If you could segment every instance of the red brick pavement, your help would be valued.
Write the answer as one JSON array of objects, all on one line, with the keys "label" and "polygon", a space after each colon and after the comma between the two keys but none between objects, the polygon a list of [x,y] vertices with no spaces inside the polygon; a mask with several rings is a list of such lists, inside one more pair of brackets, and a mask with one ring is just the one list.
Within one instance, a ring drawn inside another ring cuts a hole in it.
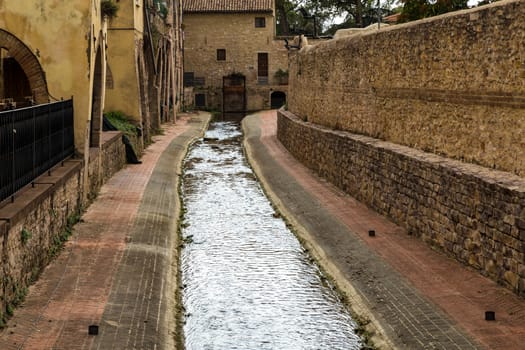
[{"label": "red brick pavement", "polygon": [[[276,138],[276,111],[260,112],[261,141],[267,148],[271,156],[306,189],[331,213],[349,227],[350,231],[355,233],[374,251],[403,276],[424,295],[440,308],[473,338],[488,349],[525,349],[525,301],[501,286],[453,260],[431,249],[421,241],[406,234],[403,229],[397,226],[325,181],[316,176],[293,158]],[[496,311],[496,322],[485,321],[484,315],[487,310]],[[375,229],[377,236],[372,239],[367,235],[369,229]]]},{"label": "red brick pavement", "polygon": [[97,198],[84,214],[80,223],[75,226],[73,235],[58,258],[47,267],[37,282],[31,287],[24,303],[16,310],[13,318],[9,321],[7,329],[0,333],[0,349],[87,349],[91,347],[93,338],[88,335],[88,325],[99,323],[110,293],[114,277],[126,246],[126,239],[132,227],[146,186],[159,157],[174,138],[187,130],[189,117],[182,117],[177,123],[164,125],[164,135],[155,137],[155,142],[146,149],[142,158],[142,164],[128,166],[117,173],[103,186]]}]

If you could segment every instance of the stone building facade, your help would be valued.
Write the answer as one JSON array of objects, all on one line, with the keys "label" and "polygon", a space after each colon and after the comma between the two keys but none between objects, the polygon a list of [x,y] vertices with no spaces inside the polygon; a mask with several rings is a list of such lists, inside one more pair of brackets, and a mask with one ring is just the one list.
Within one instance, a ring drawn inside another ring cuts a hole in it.
[{"label": "stone building facade", "polygon": [[287,111],[281,111],[278,123],[278,138],[293,155],[320,175],[429,244],[525,297],[525,145],[523,141],[525,130],[525,7],[524,1],[508,0],[481,7],[387,28],[373,33],[361,34],[306,47],[292,54],[290,61],[290,93]]},{"label": "stone building facade", "polygon": [[196,108],[207,108],[227,112],[242,112],[279,107],[285,103],[287,91],[287,74],[288,68],[287,51],[282,40],[275,38],[275,13],[273,0],[258,0],[246,1],[238,0],[220,1],[208,1],[188,0],[183,2],[184,46],[184,58],[185,86],[194,88],[187,102],[193,100]]}]

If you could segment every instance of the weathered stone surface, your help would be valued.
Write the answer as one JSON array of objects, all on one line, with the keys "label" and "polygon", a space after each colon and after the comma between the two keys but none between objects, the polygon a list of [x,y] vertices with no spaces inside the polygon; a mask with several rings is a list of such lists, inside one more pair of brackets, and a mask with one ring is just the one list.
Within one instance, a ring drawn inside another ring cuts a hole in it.
[{"label": "weathered stone surface", "polygon": [[[203,81],[194,87],[194,94],[204,94],[207,107],[223,110],[223,78],[233,73],[241,74],[245,77],[246,89],[246,109],[251,111],[270,108],[272,93],[278,91],[287,94],[288,85],[282,85],[275,73],[280,69],[284,71],[288,70],[288,52],[284,45],[285,41],[275,38],[275,18],[272,12],[255,13],[251,12],[231,13],[185,12],[184,19],[185,30],[184,51],[185,72],[193,72],[195,77]],[[259,78],[258,53],[268,53],[268,75],[266,80]],[[254,28],[254,17],[265,18],[266,26]],[[225,60],[217,60],[217,49],[225,49]]]},{"label": "weathered stone surface", "polygon": [[[278,118],[278,138],[287,149],[306,166],[381,214],[385,215],[417,237],[506,286],[519,294],[519,281],[524,278],[523,271],[525,242],[521,219],[512,203],[523,203],[522,195],[525,191],[525,180],[515,175],[425,153],[414,149],[358,135],[338,131],[303,121],[289,112],[280,111]],[[435,191],[437,181],[440,189]]]},{"label": "weathered stone surface", "polygon": [[[84,167],[80,160],[67,160],[63,165],[59,164],[49,172],[36,179],[34,189],[29,185],[22,189],[13,203],[8,204],[0,208],[0,258],[2,262],[2,272],[0,276],[0,281],[4,287],[0,289],[0,310],[7,310],[24,296],[29,286],[38,276],[42,270],[50,261],[56,253],[60,242],[64,240],[67,235],[66,230],[69,218],[79,214],[82,209],[88,204],[89,196],[85,196],[83,192],[84,185]],[[104,144],[102,148],[93,153],[95,160],[90,164],[88,173],[91,192],[93,196],[97,193],[100,187],[110,176],[121,168],[125,162],[125,152],[120,133],[103,133]],[[0,311],[0,320],[4,314]]]},{"label": "weathered stone surface", "polygon": [[[525,131],[525,45],[525,2],[513,0],[475,9],[390,27],[358,36],[327,41],[304,49],[290,57],[290,91],[288,109],[302,119],[334,129],[362,134],[460,160],[525,176],[525,143],[522,138]],[[462,191],[468,191],[470,185],[466,182]],[[483,178],[485,171],[479,170],[479,175]],[[492,183],[496,185],[500,179],[494,178]],[[458,165],[457,171],[465,166]]]}]

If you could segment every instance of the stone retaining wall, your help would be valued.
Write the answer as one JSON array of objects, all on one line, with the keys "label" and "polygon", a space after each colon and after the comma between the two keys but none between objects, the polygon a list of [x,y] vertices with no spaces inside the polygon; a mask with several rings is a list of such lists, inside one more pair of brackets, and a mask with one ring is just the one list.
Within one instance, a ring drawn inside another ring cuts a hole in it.
[{"label": "stone retaining wall", "polygon": [[84,194],[84,166],[81,160],[70,160],[58,165],[34,181],[34,186],[28,185],[16,194],[14,202],[3,202],[0,208],[0,257],[1,261],[0,280],[0,328],[13,309],[23,300],[31,283],[36,280],[41,272],[58,252],[70,233],[71,227],[79,218],[82,211],[96,195],[103,184],[116,172],[124,166],[126,159],[120,132],[106,132],[102,134],[104,144],[93,153],[94,156],[88,167],[89,196]]},{"label": "stone retaining wall", "polygon": [[525,176],[525,29],[525,1],[504,0],[478,9],[467,10],[405,24],[387,27],[378,31],[331,40],[291,52],[290,63],[288,109],[302,119],[332,128],[370,136],[456,159]]},{"label": "stone retaining wall", "polygon": [[292,114],[281,110],[278,117],[278,138],[297,159],[324,178],[381,214],[386,216],[405,228],[408,232],[504,285],[516,293],[525,297],[525,180],[515,175],[453,160],[369,137],[331,129],[303,121]]},{"label": "stone retaining wall", "polygon": [[2,233],[1,257],[2,261],[0,298],[2,307],[0,311],[0,318],[2,322],[5,316],[10,314],[15,306],[22,301],[30,285],[59,250],[62,243],[68,236],[67,227],[68,219],[79,214],[81,206],[82,190],[82,161],[67,161],[62,165],[57,166],[47,173],[36,179],[34,187],[28,186],[20,191],[16,196],[14,202],[7,205],[0,209],[0,222]]}]

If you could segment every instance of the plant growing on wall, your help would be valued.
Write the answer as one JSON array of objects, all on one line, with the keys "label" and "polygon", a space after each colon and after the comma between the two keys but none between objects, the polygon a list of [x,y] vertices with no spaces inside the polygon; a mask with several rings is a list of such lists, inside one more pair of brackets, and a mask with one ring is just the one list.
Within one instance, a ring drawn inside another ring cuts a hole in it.
[{"label": "plant growing on wall", "polygon": [[20,236],[22,244],[26,244],[28,240],[32,237],[32,233],[28,230],[24,228],[23,228],[21,232],[21,236]]},{"label": "plant growing on wall", "polygon": [[102,0],[101,3],[101,10],[102,16],[106,16],[110,19],[117,17],[117,13],[119,8],[112,0]]},{"label": "plant growing on wall", "polygon": [[275,77],[281,85],[289,83],[288,82],[288,78],[289,74],[287,70],[282,70],[280,67],[275,73],[274,75]]}]

